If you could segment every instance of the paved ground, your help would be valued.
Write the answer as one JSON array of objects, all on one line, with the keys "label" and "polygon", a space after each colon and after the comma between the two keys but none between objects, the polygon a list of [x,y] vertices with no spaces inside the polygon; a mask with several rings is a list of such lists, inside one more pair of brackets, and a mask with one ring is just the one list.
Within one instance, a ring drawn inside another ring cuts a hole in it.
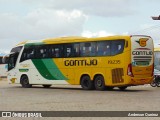
[{"label": "paved ground", "polygon": [[[95,91],[97,90],[90,91],[86,91],[81,89],[80,86],[52,86],[51,88],[47,89],[40,86],[33,86],[33,88],[23,88],[19,85],[12,84],[8,84],[6,80],[0,80],[0,111],[160,111],[160,88],[154,88],[149,86],[149,85],[133,87],[129,87],[126,91],[120,91],[117,89],[112,90],[114,91]],[[114,119],[121,119],[119,118],[111,118]],[[102,118],[96,118],[97,119],[104,119]],[[149,118],[145,118],[145,119],[149,120]],[[74,118],[77,119],[81,119],[79,118]],[[90,118],[90,119],[94,119],[94,118]],[[140,118],[140,119],[144,119],[144,118]],[[127,119],[129,118],[124,118]],[[156,119],[158,118],[153,118]]]}]

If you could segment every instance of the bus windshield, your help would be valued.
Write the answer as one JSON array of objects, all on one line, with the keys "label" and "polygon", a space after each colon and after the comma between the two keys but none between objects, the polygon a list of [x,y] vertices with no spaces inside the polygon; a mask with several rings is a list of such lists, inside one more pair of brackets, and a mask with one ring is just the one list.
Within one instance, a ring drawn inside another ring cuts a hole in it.
[{"label": "bus windshield", "polygon": [[20,47],[16,47],[11,50],[11,54],[9,55],[8,64],[8,71],[14,68],[16,64],[18,56],[22,48],[22,46],[18,46]]}]

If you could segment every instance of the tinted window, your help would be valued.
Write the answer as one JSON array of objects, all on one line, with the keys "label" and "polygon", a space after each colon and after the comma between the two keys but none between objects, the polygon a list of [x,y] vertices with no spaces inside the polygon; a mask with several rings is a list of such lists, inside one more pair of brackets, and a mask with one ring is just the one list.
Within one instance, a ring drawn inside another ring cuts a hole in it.
[{"label": "tinted window", "polygon": [[123,52],[124,48],[125,41],[123,40],[111,40],[109,41],[105,41],[91,42],[73,43],[67,44],[49,45],[37,45],[33,46],[25,47],[21,57],[21,62],[25,60],[31,59],[35,59],[52,58],[61,58],[66,57],[64,58],[71,57],[82,57],[107,56],[115,55],[119,54]]},{"label": "tinted window", "polygon": [[73,44],[65,44],[64,47],[64,57],[73,57],[74,55],[74,48]]},{"label": "tinted window", "polygon": [[123,52],[124,48],[125,41],[123,40],[115,40],[117,41],[112,41],[111,46],[111,55],[115,55],[119,54]]},{"label": "tinted window", "polygon": [[59,58],[63,57],[63,45],[52,45],[48,46],[49,51],[48,49],[48,51],[50,55],[49,56],[50,58],[54,57],[52,58]]},{"label": "tinted window", "polygon": [[96,54],[96,42],[86,42],[84,43],[80,43],[80,56],[85,56],[83,57],[91,56],[95,56]]},{"label": "tinted window", "polygon": [[73,44],[74,48],[74,55],[75,57],[79,57],[80,55],[80,43],[75,43]]},{"label": "tinted window", "polygon": [[97,56],[109,56],[111,51],[111,44],[110,46],[111,42],[109,41],[99,41],[101,42],[97,42]]},{"label": "tinted window", "polygon": [[36,55],[35,58],[48,58],[49,56],[49,46],[47,45],[41,45],[39,46],[35,46],[36,51]]},{"label": "tinted window", "polygon": [[15,53],[18,52],[19,54],[20,50],[21,52],[22,46],[19,46],[14,48],[10,51]]},{"label": "tinted window", "polygon": [[79,57],[80,55],[80,47],[79,43],[75,43],[71,44],[65,44],[64,47],[64,57]]},{"label": "tinted window", "polygon": [[11,54],[8,59],[8,71],[14,68],[16,65],[17,60],[18,56],[19,53],[17,52],[18,53]]},{"label": "tinted window", "polygon": [[22,61],[35,58],[35,48],[34,50],[35,47],[34,46],[30,46],[30,47],[25,48],[22,54],[20,62],[22,62]]}]

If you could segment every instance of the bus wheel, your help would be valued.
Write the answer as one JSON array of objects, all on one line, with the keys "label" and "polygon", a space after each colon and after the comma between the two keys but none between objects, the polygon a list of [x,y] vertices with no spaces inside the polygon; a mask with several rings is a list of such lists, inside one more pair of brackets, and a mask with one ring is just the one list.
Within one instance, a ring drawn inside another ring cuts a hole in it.
[{"label": "bus wheel", "polygon": [[85,75],[87,76],[83,76],[81,79],[81,87],[85,90],[90,90],[94,89],[94,86],[93,81],[91,81],[89,76]]},{"label": "bus wheel", "polygon": [[27,88],[33,87],[31,86],[33,85],[29,84],[29,80],[27,76],[28,75],[24,75],[21,77],[21,81],[20,79],[22,87]]},{"label": "bus wheel", "polygon": [[100,75],[98,76],[94,79],[94,82],[96,90],[102,90],[100,91],[105,90],[106,86],[105,87],[104,77]]},{"label": "bus wheel", "polygon": [[43,85],[44,88],[50,88],[52,86],[50,85]]},{"label": "bus wheel", "polygon": [[118,87],[121,91],[125,90],[127,87],[128,86],[124,86],[122,87]]}]

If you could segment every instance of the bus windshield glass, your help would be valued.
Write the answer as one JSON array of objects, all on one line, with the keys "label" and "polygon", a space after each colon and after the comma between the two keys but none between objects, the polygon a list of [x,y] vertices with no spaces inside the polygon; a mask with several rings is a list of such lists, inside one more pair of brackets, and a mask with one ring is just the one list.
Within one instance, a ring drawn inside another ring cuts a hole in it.
[{"label": "bus windshield glass", "polygon": [[22,46],[20,46],[13,48],[11,51],[11,53],[14,53],[9,55],[8,64],[8,71],[14,68],[16,64],[18,56],[22,48]]}]

